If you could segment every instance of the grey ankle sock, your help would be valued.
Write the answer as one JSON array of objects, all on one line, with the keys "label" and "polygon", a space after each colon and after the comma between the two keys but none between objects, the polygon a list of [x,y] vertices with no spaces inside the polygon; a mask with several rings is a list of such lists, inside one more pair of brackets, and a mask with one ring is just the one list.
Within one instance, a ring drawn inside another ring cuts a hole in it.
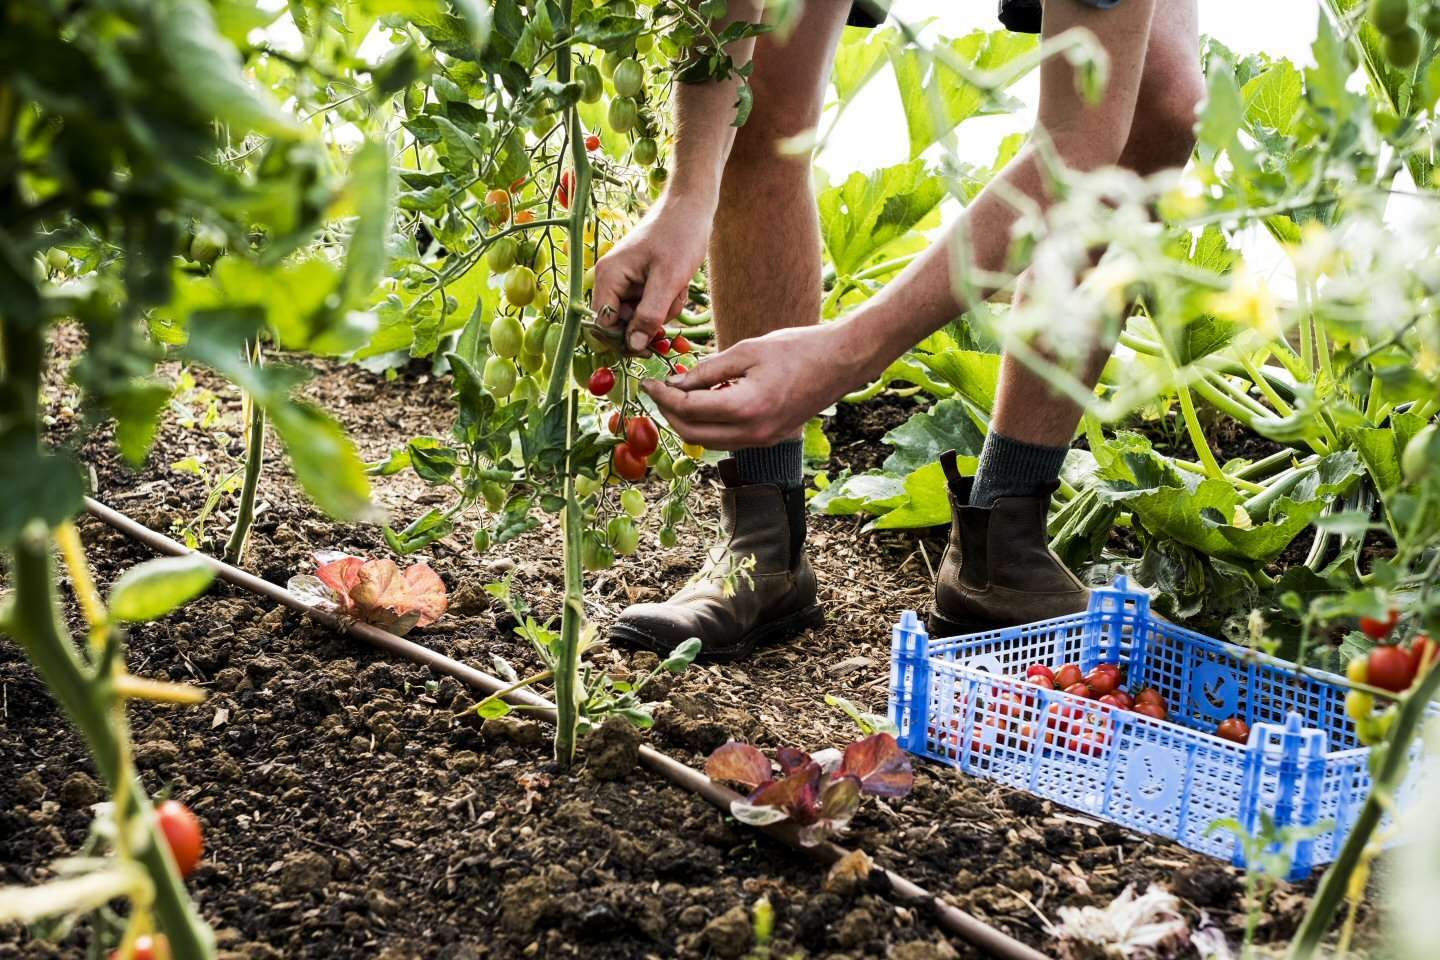
[{"label": "grey ankle sock", "polygon": [[776,485],[783,490],[791,490],[803,486],[803,443],[796,437],[769,447],[746,448],[734,451],[733,456],[741,480],[750,483],[767,483]]},{"label": "grey ankle sock", "polygon": [[1035,496],[1047,484],[1057,480],[1069,447],[1052,447],[1035,445],[1009,438],[992,429],[987,436],[982,449],[970,499],[970,506],[989,508],[998,497]]}]

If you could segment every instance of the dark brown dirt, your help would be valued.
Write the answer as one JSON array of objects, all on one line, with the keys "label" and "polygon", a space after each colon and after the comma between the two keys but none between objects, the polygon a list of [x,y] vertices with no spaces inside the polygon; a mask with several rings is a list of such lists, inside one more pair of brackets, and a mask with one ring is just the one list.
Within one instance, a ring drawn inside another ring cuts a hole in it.
[{"label": "dark brown dirt", "polygon": [[[522,719],[486,727],[456,716],[472,698],[455,682],[372,653],[257,599],[219,587],[174,616],[131,632],[127,659],[134,673],[198,683],[212,693],[205,706],[181,710],[137,704],[130,714],[146,783],[189,802],[206,824],[207,856],[189,885],[230,957],[739,957],[752,947],[748,911],[763,897],[776,908],[774,955],[951,957],[951,947],[924,914],[868,891],[826,892],[822,871],[627,763],[631,740],[612,731],[588,744],[591,764],[564,775],[549,760],[548,729]],[[1245,919],[1238,871],[1170,843],[1128,832],[936,765],[918,764],[916,791],[903,801],[866,805],[845,841],[1024,941],[1050,949],[1044,922],[1063,904],[1104,904],[1128,884],[1168,883],[1194,920],[1203,912],[1235,938]],[[888,628],[902,610],[925,607],[937,554],[909,536],[859,536],[857,521],[818,517],[810,541],[831,622],[823,629],[737,665],[694,667],[669,684],[648,740],[693,765],[727,738],[818,748],[854,739],[851,722],[822,701],[827,692],[883,712],[888,681]],[[36,883],[83,842],[98,792],[85,750],[11,640],[0,643],[0,883]],[[498,655],[524,673],[537,662],[504,610],[487,608],[479,588],[505,574],[541,617],[557,613],[561,574],[556,529],[547,525],[480,558],[460,532],[422,554],[466,602],[412,638],[486,670]],[[167,422],[148,465],[132,473],[97,443],[88,445],[101,499],[158,530],[178,531],[199,511],[207,485],[169,467],[187,456],[204,457],[213,472],[238,453],[238,400],[199,371],[196,380],[218,394],[219,426],[205,430]],[[304,361],[322,373],[305,389],[340,418],[370,460],[415,434],[445,434],[450,414],[446,384],[415,368],[393,383],[351,367]],[[297,492],[277,447],[267,463],[260,519],[244,565],[277,582],[309,569],[316,548],[384,555],[378,528],[325,521]],[[704,529],[691,529],[669,553],[653,546],[658,511],[651,510],[641,554],[589,579],[590,614],[603,627],[628,603],[661,597],[700,565]],[[147,555],[143,549],[88,518],[80,526],[102,586]],[[893,409],[835,431],[836,464],[862,469],[878,435],[899,422]],[[81,957],[90,933],[83,926],[56,947],[13,927],[0,929],[0,958]],[[401,521],[438,502],[438,495],[408,474],[377,481],[376,499]],[[1282,885],[1265,903],[1261,940],[1283,942],[1303,912],[1305,889]],[[644,667],[644,659],[601,647],[588,659],[622,678]],[[226,497],[206,533],[221,536],[234,504]],[[51,403],[57,434],[68,428],[59,396]],[[80,348],[68,333],[61,354]]]}]

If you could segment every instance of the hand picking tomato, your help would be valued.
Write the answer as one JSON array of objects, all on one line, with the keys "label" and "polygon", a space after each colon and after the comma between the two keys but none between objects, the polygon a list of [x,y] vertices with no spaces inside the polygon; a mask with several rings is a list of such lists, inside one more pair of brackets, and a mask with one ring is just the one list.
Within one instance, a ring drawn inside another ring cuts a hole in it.
[{"label": "hand picking tomato", "polygon": [[192,811],[184,804],[172,799],[165,801],[156,808],[157,824],[166,840],[182,878],[189,876],[199,863],[203,852],[203,833],[200,823]]},{"label": "hand picking tomato", "polygon": [[1243,745],[1248,743],[1250,729],[1247,723],[1240,717],[1230,717],[1223,721],[1217,726],[1216,734],[1219,738]]},{"label": "hand picking tomato", "polygon": [[602,367],[591,374],[588,384],[589,391],[596,397],[602,397],[608,395],[614,388],[616,381],[613,371],[607,367]]},{"label": "hand picking tomato", "polygon": [[595,134],[590,134],[586,136],[584,143],[587,151],[593,152],[599,149],[601,145],[601,138]]},{"label": "hand picking tomato", "polygon": [[625,426],[626,443],[633,452],[642,458],[646,457],[655,452],[659,444],[659,434],[654,422],[647,416],[637,416],[629,419]]},{"label": "hand picking tomato", "polygon": [[1082,672],[1077,664],[1070,663],[1062,666],[1054,675],[1054,681],[1057,688],[1063,690],[1083,680]]},{"label": "hand picking tomato", "polygon": [[671,348],[671,341],[666,337],[661,335],[654,338],[651,343],[651,349],[657,354],[661,356],[669,355]]},{"label": "hand picking tomato", "polygon": [[691,342],[682,334],[678,334],[671,340],[671,345],[675,352],[683,355],[692,353],[693,347]]},{"label": "hand picking tomato", "polygon": [[1113,692],[1119,685],[1119,675],[1118,668],[1113,665],[1102,664],[1094,668],[1084,681],[1099,696],[1107,695]]},{"label": "hand picking tomato", "polygon": [[1163,703],[1149,700],[1144,701],[1137,701],[1133,708],[1133,712],[1148,717],[1158,720],[1165,720],[1168,716],[1168,711]]},{"label": "hand picking tomato", "polygon": [[1402,692],[1409,688],[1415,676],[1415,665],[1408,652],[1396,645],[1382,645],[1371,651],[1368,658],[1366,669],[1369,684],[1396,693]]},{"label": "hand picking tomato", "polygon": [[622,442],[614,448],[612,456],[615,472],[624,479],[632,482],[641,480],[645,477],[647,470],[645,457],[638,454],[629,447],[627,443]]},{"label": "hand picking tomato", "polygon": [[1359,621],[1359,629],[1370,639],[1378,642],[1388,637],[1398,623],[1399,617],[1399,612],[1392,608],[1384,620],[1368,617],[1361,617]]},{"label": "hand picking tomato", "polygon": [[1033,682],[1038,676],[1042,676],[1051,683],[1053,689],[1055,678],[1054,672],[1047,666],[1036,663],[1029,666],[1026,671],[1025,675],[1026,679]]}]

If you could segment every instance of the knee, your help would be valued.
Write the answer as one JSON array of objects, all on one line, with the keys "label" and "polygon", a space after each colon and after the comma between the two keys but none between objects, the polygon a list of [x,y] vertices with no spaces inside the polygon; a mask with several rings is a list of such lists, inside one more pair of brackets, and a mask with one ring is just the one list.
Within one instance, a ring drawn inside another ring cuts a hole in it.
[{"label": "knee", "polygon": [[728,194],[743,193],[747,194],[786,193],[808,186],[811,174],[810,151],[787,149],[787,143],[795,134],[788,125],[780,126],[753,118],[739,130],[726,163],[721,191]]},{"label": "knee", "polygon": [[1196,145],[1195,127],[1198,119],[1198,109],[1206,94],[1202,75],[1198,69],[1179,77],[1152,96],[1143,98],[1137,105],[1136,115],[1131,130],[1131,140],[1135,142],[1136,172],[1145,175],[1172,168],[1185,166]]}]

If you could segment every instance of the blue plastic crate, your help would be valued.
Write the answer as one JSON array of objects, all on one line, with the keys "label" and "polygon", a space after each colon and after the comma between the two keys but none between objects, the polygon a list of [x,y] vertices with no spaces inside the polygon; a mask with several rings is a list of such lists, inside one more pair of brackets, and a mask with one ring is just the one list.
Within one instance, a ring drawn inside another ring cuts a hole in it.
[{"label": "blue plastic crate", "polygon": [[[889,714],[907,751],[957,766],[968,773],[1023,789],[1095,817],[1173,839],[1190,848],[1244,865],[1243,850],[1233,833],[1208,830],[1215,821],[1235,819],[1254,835],[1266,812],[1278,827],[1328,825],[1297,846],[1290,877],[1297,880],[1335,857],[1369,792],[1368,748],[1361,746],[1344,711],[1345,689],[1332,673],[1297,674],[1293,666],[1176,626],[1150,612],[1148,595],[1130,588],[1123,576],[1112,587],[1094,590],[1088,611],[1031,624],[933,641],[914,612],[906,612],[893,632]],[[1036,662],[1055,668],[1074,661],[1087,673],[1099,662],[1116,662],[1126,670],[1129,690],[1153,686],[1164,695],[1169,713],[1165,722],[1024,682],[1025,668]],[[1248,744],[1235,744],[1213,735],[1217,723],[1236,715],[1252,729]]]}]

